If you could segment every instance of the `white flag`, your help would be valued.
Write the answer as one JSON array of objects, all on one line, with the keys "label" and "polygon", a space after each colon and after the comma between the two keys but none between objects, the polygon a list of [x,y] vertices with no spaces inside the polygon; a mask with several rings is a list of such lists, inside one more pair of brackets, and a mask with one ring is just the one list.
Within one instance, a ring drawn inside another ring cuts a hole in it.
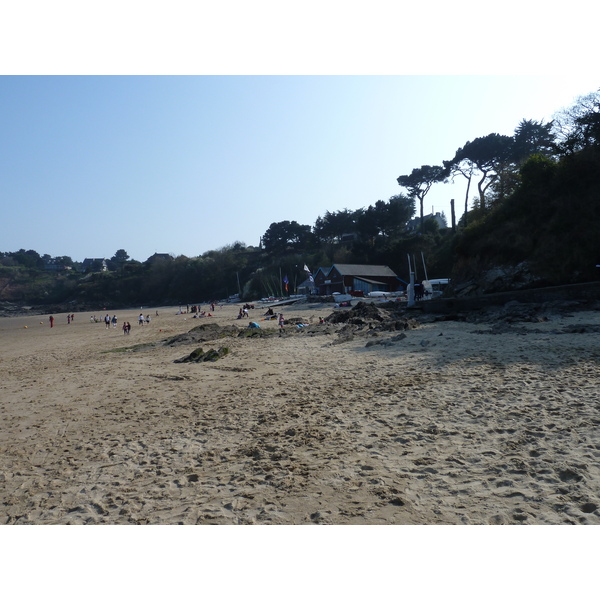
[{"label": "white flag", "polygon": [[306,264],[304,266],[304,270],[308,273],[310,274],[311,273],[310,270]]}]

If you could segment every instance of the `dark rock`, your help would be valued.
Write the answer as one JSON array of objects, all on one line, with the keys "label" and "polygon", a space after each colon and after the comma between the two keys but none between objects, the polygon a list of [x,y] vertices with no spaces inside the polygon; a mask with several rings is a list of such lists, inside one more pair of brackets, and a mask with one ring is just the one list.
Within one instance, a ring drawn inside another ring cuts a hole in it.
[{"label": "dark rock", "polygon": [[222,347],[217,350],[211,349],[205,352],[201,347],[198,348],[188,355],[174,361],[175,363],[202,362],[206,362],[208,361],[213,362],[225,356],[229,353],[229,349],[226,347]]},{"label": "dark rock", "polygon": [[388,311],[380,310],[374,303],[358,302],[358,304],[348,311],[335,312],[325,319],[326,322],[333,323],[342,323],[363,324],[372,321],[376,321],[380,322],[390,317]]},{"label": "dark rock", "polygon": [[188,332],[174,336],[164,341],[163,344],[167,346],[172,346],[187,345],[220,339],[227,337],[234,337],[239,334],[240,329],[234,325],[221,326],[216,323],[206,323],[192,329]]},{"label": "dark rock", "polygon": [[510,290],[519,290],[526,289],[542,284],[543,280],[539,277],[534,275],[529,264],[525,261],[515,265],[508,265],[491,267],[487,270],[482,272],[480,276],[473,280],[461,282],[453,282],[452,287],[454,295],[458,297],[465,296],[475,296]]},{"label": "dark rock", "polygon": [[243,329],[238,330],[237,337],[244,338],[253,338],[257,337],[261,338],[275,335],[278,333],[278,329],[270,328],[272,329],[254,328],[247,327]]}]

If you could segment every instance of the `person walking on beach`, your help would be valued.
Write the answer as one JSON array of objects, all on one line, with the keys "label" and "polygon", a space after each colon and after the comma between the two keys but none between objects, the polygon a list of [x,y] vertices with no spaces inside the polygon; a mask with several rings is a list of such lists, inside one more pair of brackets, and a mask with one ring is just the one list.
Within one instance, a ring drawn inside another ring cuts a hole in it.
[{"label": "person walking on beach", "polygon": [[138,324],[143,326],[144,322],[144,318],[142,313],[141,312],[138,318]]},{"label": "person walking on beach", "polygon": [[127,322],[124,322],[122,328],[124,335],[127,335],[128,331],[127,330]]},{"label": "person walking on beach", "polygon": [[67,321],[69,325],[71,322],[71,316],[69,313],[67,316]]},{"label": "person walking on beach", "polygon": [[279,324],[279,329],[280,335],[285,332],[284,327],[285,321],[283,313],[280,313],[278,322]]},{"label": "person walking on beach", "polygon": [[51,315],[49,318],[50,327],[53,328],[54,321],[54,317]]},{"label": "person walking on beach", "polygon": [[115,316],[114,314],[111,321],[114,329],[115,327],[116,329],[117,319],[116,314]]},{"label": "person walking on beach", "polygon": [[110,317],[108,313],[105,316],[104,320],[106,329],[109,329],[110,327]]}]

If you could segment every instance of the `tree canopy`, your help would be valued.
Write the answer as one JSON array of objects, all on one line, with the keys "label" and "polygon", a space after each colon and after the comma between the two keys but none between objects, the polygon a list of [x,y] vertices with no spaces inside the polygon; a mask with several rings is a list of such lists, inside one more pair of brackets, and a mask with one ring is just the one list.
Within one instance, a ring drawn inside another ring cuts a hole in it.
[{"label": "tree canopy", "polygon": [[309,225],[301,225],[295,221],[289,221],[285,220],[277,223],[272,223],[262,237],[262,243],[265,250],[269,255],[281,254],[285,254],[291,251],[299,252],[308,251],[311,247],[314,241],[314,235]]},{"label": "tree canopy", "polygon": [[560,154],[567,155],[593,147],[600,147],[600,90],[578,98],[573,105],[556,113],[553,121],[555,134],[557,139],[557,149]]},{"label": "tree canopy", "polygon": [[128,260],[130,258],[127,252],[123,249],[118,249],[115,253],[111,260],[117,262],[124,262]]},{"label": "tree canopy", "polygon": [[555,142],[555,137],[552,131],[553,122],[545,123],[539,121],[523,119],[515,129],[513,139],[512,158],[516,164],[521,164],[530,157],[534,155],[550,156],[554,155],[556,149]]},{"label": "tree canopy", "polygon": [[421,167],[413,169],[409,175],[402,175],[397,178],[397,181],[400,186],[406,188],[410,197],[418,199],[420,204],[420,213],[421,227],[423,226],[424,212],[423,206],[425,197],[434,183],[438,183],[447,180],[449,173],[448,169],[443,166],[438,166],[422,165]]},{"label": "tree canopy", "polygon": [[329,243],[342,241],[342,237],[346,234],[351,234],[357,232],[357,223],[358,213],[345,209],[333,212],[326,211],[323,217],[318,217],[313,228],[313,232],[321,242]]},{"label": "tree canopy", "polygon": [[449,163],[449,168],[466,162],[467,168],[474,167],[480,172],[481,177],[477,183],[479,195],[480,208],[485,211],[486,205],[485,193],[489,186],[499,178],[503,169],[510,161],[512,157],[513,137],[493,133],[466,143],[463,147],[458,149],[454,157]]}]

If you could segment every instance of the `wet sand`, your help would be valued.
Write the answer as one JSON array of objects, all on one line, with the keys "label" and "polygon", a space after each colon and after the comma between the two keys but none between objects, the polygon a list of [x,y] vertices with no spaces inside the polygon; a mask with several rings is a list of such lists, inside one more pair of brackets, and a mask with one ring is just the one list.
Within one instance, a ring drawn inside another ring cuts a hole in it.
[{"label": "wet sand", "polygon": [[[208,321],[245,328],[247,322],[234,319],[240,306],[229,304],[205,320],[177,314],[178,306],[142,310],[153,318],[150,325],[137,325],[139,310],[117,311],[117,329],[90,322],[88,313],[77,313],[71,325],[62,313],[51,330],[46,316],[0,318],[0,397],[2,416],[0,435],[0,524],[600,524],[600,367],[599,311],[577,312],[538,323],[522,323],[501,332],[484,323],[437,321],[404,332],[383,332],[370,338],[340,338],[338,331],[314,336],[307,330],[253,339],[232,338],[201,344],[205,350],[226,344],[230,353],[215,363],[174,363],[197,347],[152,345]],[[298,317],[318,329],[318,318],[332,313],[332,305],[283,307],[285,317]],[[258,307],[249,316],[264,328],[278,328],[275,321],[264,322]],[[124,320],[131,321],[131,335],[125,336],[120,328]]]}]

